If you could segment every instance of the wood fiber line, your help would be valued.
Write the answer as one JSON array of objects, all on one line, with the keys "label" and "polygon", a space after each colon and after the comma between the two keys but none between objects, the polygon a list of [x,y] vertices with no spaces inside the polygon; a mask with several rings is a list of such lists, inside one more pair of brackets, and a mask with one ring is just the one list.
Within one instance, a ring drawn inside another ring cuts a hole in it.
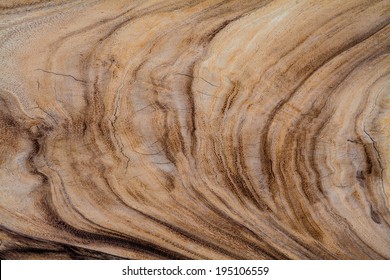
[{"label": "wood fiber line", "polygon": [[174,0],[111,0],[61,1],[20,0],[0,2],[0,259],[390,259],[390,253],[390,4],[388,0],[299,1],[281,0],[178,1]]}]

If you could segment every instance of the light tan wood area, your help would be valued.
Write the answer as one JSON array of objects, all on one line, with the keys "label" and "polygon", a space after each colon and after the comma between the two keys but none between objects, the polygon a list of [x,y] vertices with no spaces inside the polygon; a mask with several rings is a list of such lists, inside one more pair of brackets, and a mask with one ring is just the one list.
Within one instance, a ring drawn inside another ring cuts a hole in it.
[{"label": "light tan wood area", "polygon": [[249,1],[138,0],[33,1],[1,1],[0,10],[0,257],[4,259],[120,258],[139,259],[390,259],[390,56],[390,2],[373,0],[315,1],[303,0]]}]

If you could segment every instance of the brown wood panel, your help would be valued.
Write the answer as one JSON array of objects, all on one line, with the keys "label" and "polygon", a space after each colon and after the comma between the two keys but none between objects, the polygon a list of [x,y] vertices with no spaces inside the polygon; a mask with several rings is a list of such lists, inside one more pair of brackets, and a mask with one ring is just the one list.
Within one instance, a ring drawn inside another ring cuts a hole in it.
[{"label": "brown wood panel", "polygon": [[235,0],[231,1],[161,0],[77,0],[73,1],[0,1],[0,258],[5,259],[367,259],[390,259],[390,78],[390,2],[371,0],[318,1],[302,0]]}]

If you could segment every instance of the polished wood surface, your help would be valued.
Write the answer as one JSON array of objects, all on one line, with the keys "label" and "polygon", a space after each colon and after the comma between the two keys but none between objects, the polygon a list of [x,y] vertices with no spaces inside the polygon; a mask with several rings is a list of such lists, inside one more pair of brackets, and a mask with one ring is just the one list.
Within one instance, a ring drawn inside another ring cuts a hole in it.
[{"label": "polished wood surface", "polygon": [[318,1],[302,0],[199,1],[195,0],[0,1],[0,258],[5,259],[294,259],[390,259],[390,56],[390,2],[371,0]]}]

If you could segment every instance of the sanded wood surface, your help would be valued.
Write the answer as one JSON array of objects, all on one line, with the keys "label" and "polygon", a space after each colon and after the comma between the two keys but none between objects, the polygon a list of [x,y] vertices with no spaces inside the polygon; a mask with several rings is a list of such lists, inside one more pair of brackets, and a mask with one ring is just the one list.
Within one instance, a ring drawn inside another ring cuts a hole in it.
[{"label": "sanded wood surface", "polygon": [[390,259],[390,56],[390,0],[360,0],[275,0],[198,1],[194,0],[18,1],[1,0],[0,6],[0,258],[5,259],[121,259]]}]

